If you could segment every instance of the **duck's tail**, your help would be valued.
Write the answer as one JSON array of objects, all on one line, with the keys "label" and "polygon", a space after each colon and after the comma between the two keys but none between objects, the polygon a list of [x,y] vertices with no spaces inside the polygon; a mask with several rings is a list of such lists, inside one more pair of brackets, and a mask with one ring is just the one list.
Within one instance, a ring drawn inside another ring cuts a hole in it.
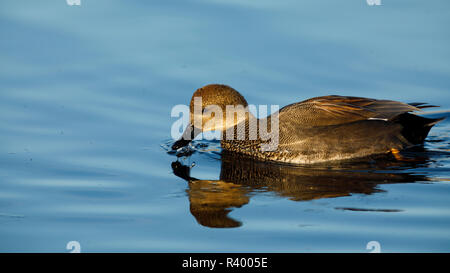
[{"label": "duck's tail", "polygon": [[404,113],[391,120],[402,125],[403,127],[401,133],[410,143],[415,145],[423,143],[429,132],[434,125],[441,121],[445,119],[445,117],[436,119],[428,118],[423,117],[408,113]]}]

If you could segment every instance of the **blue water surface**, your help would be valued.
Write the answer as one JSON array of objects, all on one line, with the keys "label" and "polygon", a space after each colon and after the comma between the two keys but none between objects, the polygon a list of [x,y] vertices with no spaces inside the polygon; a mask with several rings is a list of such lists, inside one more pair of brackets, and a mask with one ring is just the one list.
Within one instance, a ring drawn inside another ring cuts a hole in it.
[{"label": "blue water surface", "polygon": [[[382,252],[450,252],[450,247],[450,18],[450,1],[382,0],[381,6],[369,6],[365,0],[337,1],[168,0],[142,1],[82,0],[80,6],[70,6],[64,1],[30,1],[4,0],[0,3],[0,177],[0,252],[67,252],[68,241],[79,241],[82,252],[368,252],[366,246],[369,241],[379,241]],[[308,167],[292,170],[296,175],[289,185],[304,187],[296,191],[272,185],[267,179],[262,186],[243,185],[232,191],[233,185],[207,181],[219,179],[223,167],[217,142],[207,143],[191,156],[178,158],[166,150],[171,142],[172,106],[188,103],[194,90],[208,83],[226,83],[241,92],[249,103],[285,105],[315,96],[335,94],[429,103],[442,107],[427,109],[429,117],[448,117],[432,129],[423,150],[416,152],[420,162],[376,162],[360,168],[351,164],[335,169]],[[229,215],[216,217],[234,223],[234,227],[218,227],[222,222],[205,222],[196,209],[196,202],[213,199],[195,198],[209,191],[178,176],[174,167],[177,162],[184,166],[191,166],[190,175],[205,182],[215,192],[229,194],[237,203],[223,208]]]}]

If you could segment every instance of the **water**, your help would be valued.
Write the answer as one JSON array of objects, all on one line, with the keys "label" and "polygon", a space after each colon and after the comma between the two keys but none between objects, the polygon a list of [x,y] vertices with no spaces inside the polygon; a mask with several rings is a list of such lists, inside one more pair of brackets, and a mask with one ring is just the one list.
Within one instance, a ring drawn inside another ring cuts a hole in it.
[{"label": "water", "polygon": [[[79,241],[82,252],[355,252],[367,252],[368,241],[379,241],[382,252],[450,252],[450,160],[449,156],[450,100],[449,1],[382,1],[383,6],[368,6],[364,0],[342,1],[239,1],[81,1],[81,6],[68,6],[65,1],[9,1],[0,2],[0,252],[67,252],[68,241]],[[315,96],[330,94],[352,95],[441,105],[431,117],[447,116],[447,120],[433,128],[423,150],[413,151],[416,162],[377,161],[312,167],[264,166],[254,163],[236,164],[235,160],[221,157],[217,142],[205,143],[192,156],[178,158],[164,148],[170,145],[171,109],[178,104],[187,104],[194,90],[208,83],[225,83],[240,91],[251,104],[277,104],[281,106]],[[194,183],[185,182],[188,176],[200,179]]]}]

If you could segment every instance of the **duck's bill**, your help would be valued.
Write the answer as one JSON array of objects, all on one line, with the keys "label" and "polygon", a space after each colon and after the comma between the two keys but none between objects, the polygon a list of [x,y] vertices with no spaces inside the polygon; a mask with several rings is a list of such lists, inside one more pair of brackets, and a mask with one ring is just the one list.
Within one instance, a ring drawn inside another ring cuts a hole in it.
[{"label": "duck's bill", "polygon": [[172,150],[177,150],[188,145],[198,134],[200,132],[197,132],[192,124],[189,124],[183,134],[180,139],[175,142],[172,146]]},{"label": "duck's bill", "polygon": [[172,150],[177,150],[188,145],[191,141],[191,140],[180,139],[176,141],[172,146]]}]

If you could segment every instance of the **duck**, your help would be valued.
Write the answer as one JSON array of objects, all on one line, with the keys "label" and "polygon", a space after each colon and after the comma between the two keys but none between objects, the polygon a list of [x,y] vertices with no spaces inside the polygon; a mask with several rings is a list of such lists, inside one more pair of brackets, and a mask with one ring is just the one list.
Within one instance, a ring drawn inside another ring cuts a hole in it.
[{"label": "duck", "polygon": [[[432,127],[444,118],[426,118],[413,113],[429,107],[438,107],[424,103],[407,103],[391,100],[383,100],[361,97],[334,95],[316,97],[290,104],[263,118],[257,118],[249,110],[249,105],[242,94],[228,85],[220,84],[208,84],[196,90],[192,96],[189,107],[190,111],[189,123],[181,137],[170,147],[175,151],[187,146],[198,134],[213,131],[222,131],[221,148],[229,153],[240,154],[261,161],[294,164],[309,164],[369,157],[373,155],[390,154],[401,160],[401,151],[417,145],[422,145]],[[228,109],[241,109],[230,114]],[[265,131],[261,129],[261,124],[265,125]]]}]

